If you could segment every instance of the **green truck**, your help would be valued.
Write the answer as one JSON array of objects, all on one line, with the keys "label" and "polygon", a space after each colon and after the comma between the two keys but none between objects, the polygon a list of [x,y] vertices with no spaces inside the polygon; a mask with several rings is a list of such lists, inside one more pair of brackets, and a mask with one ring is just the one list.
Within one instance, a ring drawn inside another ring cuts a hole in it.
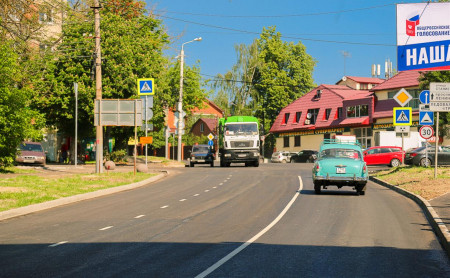
[{"label": "green truck", "polygon": [[259,167],[260,151],[260,142],[258,118],[251,116],[233,116],[219,119],[219,147],[220,167],[229,167],[231,163],[245,163],[246,166],[252,166]]}]

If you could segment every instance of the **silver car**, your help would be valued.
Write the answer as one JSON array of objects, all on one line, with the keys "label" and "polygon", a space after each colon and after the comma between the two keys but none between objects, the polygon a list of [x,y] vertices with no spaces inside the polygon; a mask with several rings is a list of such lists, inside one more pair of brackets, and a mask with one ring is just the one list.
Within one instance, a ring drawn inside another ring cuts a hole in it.
[{"label": "silver car", "polygon": [[273,163],[285,163],[290,162],[290,160],[292,153],[291,153],[287,151],[277,151],[272,154],[271,161]]}]

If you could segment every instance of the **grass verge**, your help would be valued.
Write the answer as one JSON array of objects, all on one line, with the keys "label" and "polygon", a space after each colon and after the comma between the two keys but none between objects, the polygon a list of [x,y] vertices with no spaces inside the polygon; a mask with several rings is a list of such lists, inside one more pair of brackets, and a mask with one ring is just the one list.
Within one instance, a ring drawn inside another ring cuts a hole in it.
[{"label": "grass verge", "polygon": [[437,179],[434,178],[434,168],[416,167],[399,167],[386,171],[382,171],[372,175],[378,178],[393,185],[398,186],[424,198],[430,200],[450,192],[450,168],[446,167],[438,168]]},{"label": "grass verge", "polygon": [[56,199],[94,191],[138,182],[156,175],[153,173],[136,173],[131,172],[127,173],[114,173],[92,174],[78,174],[59,177],[30,175],[24,174],[0,179],[0,211],[26,206]]}]

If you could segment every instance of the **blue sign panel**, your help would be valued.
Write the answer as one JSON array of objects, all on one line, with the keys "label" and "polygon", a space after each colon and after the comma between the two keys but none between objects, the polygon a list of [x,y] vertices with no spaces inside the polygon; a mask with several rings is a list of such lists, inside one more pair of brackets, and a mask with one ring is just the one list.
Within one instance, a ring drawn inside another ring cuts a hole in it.
[{"label": "blue sign panel", "polygon": [[149,78],[145,79],[138,79],[137,81],[138,91],[138,95],[154,95],[154,79],[152,78]]},{"label": "blue sign panel", "polygon": [[446,59],[448,55],[450,40],[443,41],[439,41],[424,43],[397,46],[398,64],[398,71],[415,70],[424,69],[445,70],[450,67],[450,60]]},{"label": "blue sign panel", "polygon": [[209,146],[213,146],[214,144],[212,140],[209,140],[208,143]]},{"label": "blue sign panel", "polygon": [[393,110],[393,122],[394,126],[407,125],[412,125],[412,108],[410,107],[402,108],[398,107],[394,107]]},{"label": "blue sign panel", "polygon": [[432,111],[420,111],[419,114],[419,125],[434,125],[434,112]]},{"label": "blue sign panel", "polygon": [[429,90],[425,90],[421,92],[419,96],[419,99],[422,104],[429,104],[430,100],[430,92]]}]

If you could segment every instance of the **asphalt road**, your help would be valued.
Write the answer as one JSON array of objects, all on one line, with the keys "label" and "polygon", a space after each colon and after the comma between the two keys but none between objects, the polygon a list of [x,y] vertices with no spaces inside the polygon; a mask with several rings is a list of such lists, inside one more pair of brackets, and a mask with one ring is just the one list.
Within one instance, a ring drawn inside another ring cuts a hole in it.
[{"label": "asphalt road", "polygon": [[235,166],[224,168],[199,165],[192,168],[180,168],[173,171],[170,176],[156,183],[137,189],[82,202],[0,222],[0,277],[238,277],[449,277],[450,263],[419,207],[412,201],[379,185],[369,183],[366,196],[358,196],[349,188],[331,188],[315,196],[311,179],[311,164],[264,164],[257,168]]}]

